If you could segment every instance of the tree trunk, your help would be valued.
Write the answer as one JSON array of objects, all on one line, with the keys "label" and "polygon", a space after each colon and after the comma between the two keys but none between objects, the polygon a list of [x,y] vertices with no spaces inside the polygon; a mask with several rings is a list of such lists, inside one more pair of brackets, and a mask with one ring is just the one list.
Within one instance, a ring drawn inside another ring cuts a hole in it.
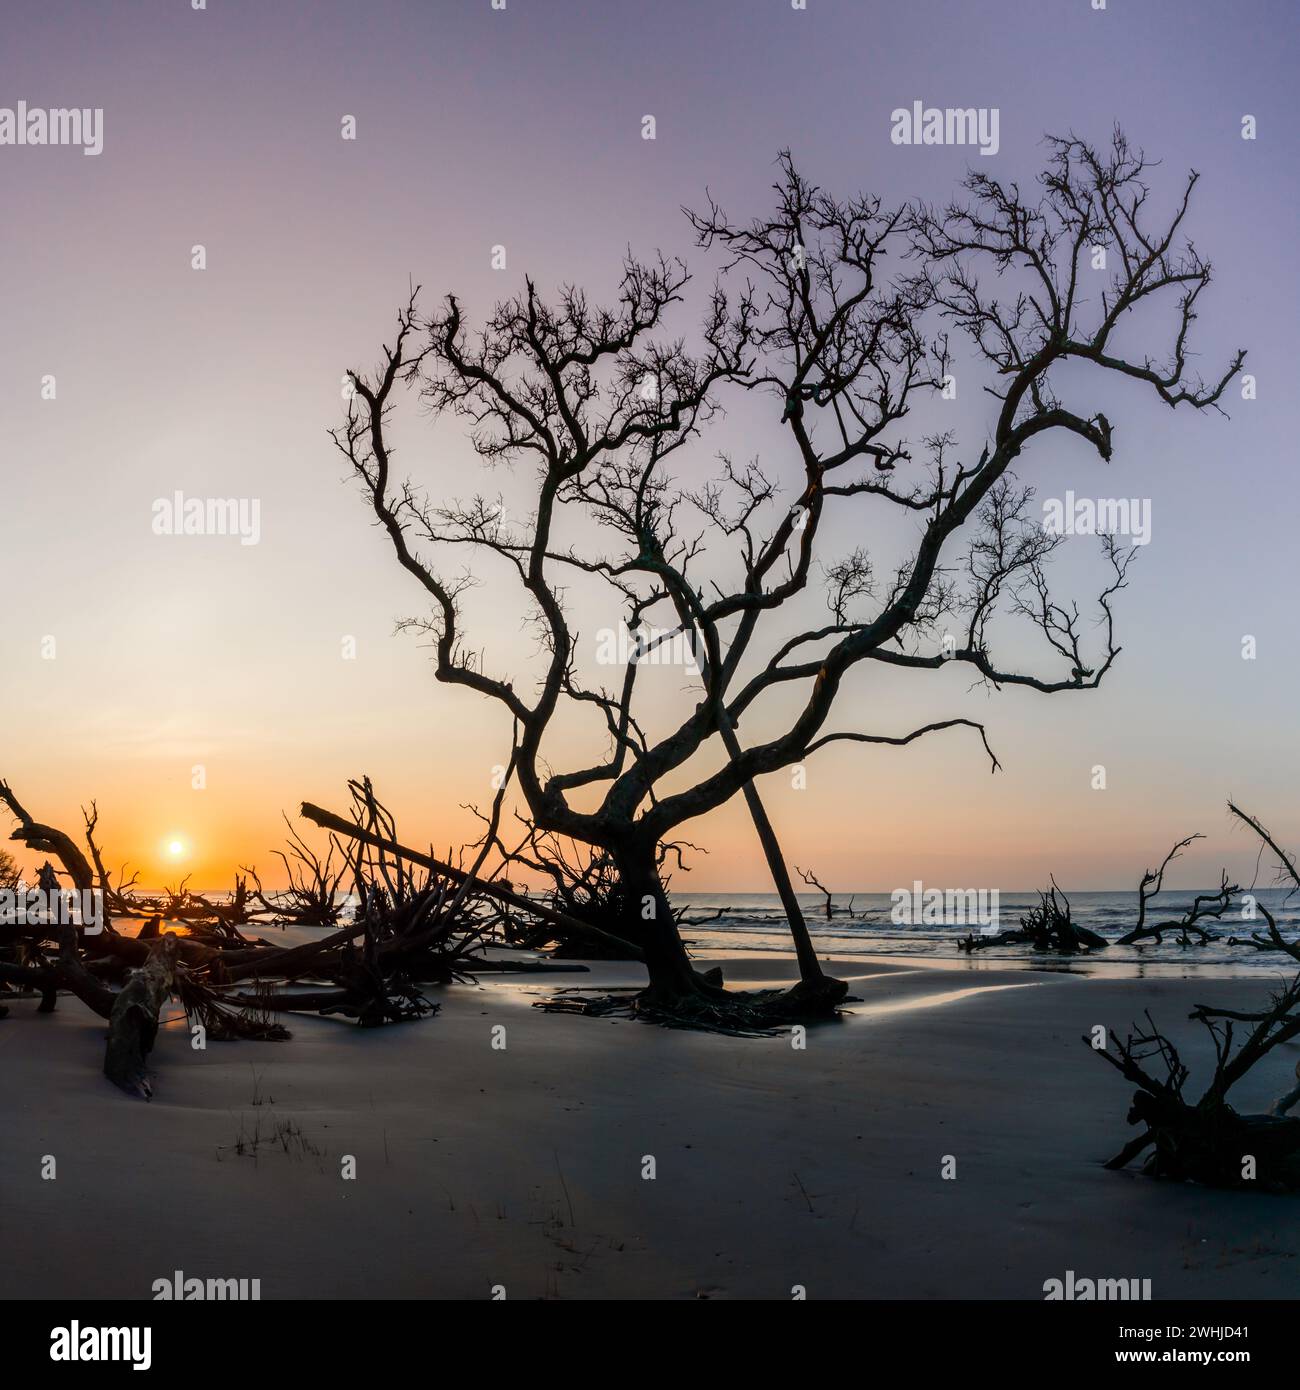
[{"label": "tree trunk", "polygon": [[[802,978],[806,982],[820,982],[824,977],[814,947],[773,828],[753,781],[743,784],[742,790],[767,861],[770,872],[786,913]],[[724,709],[718,726],[724,743],[733,762],[740,759],[742,750],[727,713]]]},{"label": "tree trunk", "polygon": [[650,977],[650,993],[668,1000],[700,992],[703,983],[694,969],[681,938],[658,872],[654,846],[634,845],[612,850],[619,877],[620,909],[616,931],[640,946]]},{"label": "tree trunk", "polygon": [[[769,869],[786,913],[800,971],[800,983],[790,992],[791,998],[802,1000],[813,1013],[832,1008],[847,996],[848,983],[826,976],[822,970],[774,830],[752,779],[743,785],[742,790],[767,861]],[[718,727],[729,756],[733,761],[740,760],[742,750],[727,712],[723,708]],[[826,916],[830,917],[830,895]]]}]

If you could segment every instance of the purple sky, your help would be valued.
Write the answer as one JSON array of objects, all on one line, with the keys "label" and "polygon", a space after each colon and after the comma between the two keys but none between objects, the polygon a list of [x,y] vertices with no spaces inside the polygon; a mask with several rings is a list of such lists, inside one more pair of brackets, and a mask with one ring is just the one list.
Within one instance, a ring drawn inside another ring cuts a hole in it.
[{"label": "purple sky", "polygon": [[[0,55],[0,103],[104,108],[104,152],[0,147],[5,325],[0,368],[6,663],[0,690],[0,772],[44,819],[76,823],[78,804],[98,796],[111,858],[133,857],[153,882],[167,872],[160,846],[180,837],[197,881],[222,880],[233,860],[266,859],[281,806],[340,802],[345,777],[368,771],[418,842],[464,839],[463,801],[483,802],[507,732],[494,708],[431,682],[426,652],[391,628],[420,602],[396,569],[329,445],[344,368],[372,366],[412,276],[431,307],[453,288],[476,318],[531,273],[545,291],[570,278],[608,293],[626,246],[697,256],[678,208],[713,195],[743,218],[766,209],[776,151],[790,146],[807,175],[836,193],[946,199],[970,162],[1028,183],[1049,130],[1104,140],[1116,120],[1162,164],[1154,179],[1166,195],[1192,166],[1204,175],[1188,226],[1217,275],[1195,329],[1207,376],[1243,344],[1260,398],[1227,401],[1231,419],[1166,410],[1136,391],[1105,390],[1117,446],[1110,470],[1074,451],[1023,475],[1042,492],[1150,498],[1154,530],[1117,610],[1124,654],[1100,692],[1075,696],[967,693],[964,680],[858,679],[842,719],[888,733],[957,713],[984,719],[1006,770],[991,779],[979,748],[955,733],[907,750],[840,750],[814,766],[803,794],[778,775],[761,784],[790,857],[841,890],[931,881],[1026,888],[1047,876],[1076,888],[1123,886],[1193,829],[1211,837],[1181,868],[1181,883],[1215,881],[1220,861],[1249,878],[1253,856],[1222,811],[1232,794],[1297,846],[1296,748],[1294,321],[1297,301],[1295,79],[1299,22],[1293,4],[1050,0],[885,4],[840,0],[584,4],[545,0],[376,3],[141,0],[129,6],[45,0],[6,12]],[[150,505],[175,492],[261,499],[262,543],[152,535]],[[999,108],[1000,152],[890,145],[890,111],[913,103]],[[713,851],[679,887],[767,888],[743,809],[729,807],[686,833]],[[401,424],[402,462],[441,496],[474,486],[464,442],[410,410]],[[509,669],[521,645],[517,605],[488,586],[473,630],[497,669]],[[744,442],[780,470],[781,438],[760,426]],[[507,271],[489,268],[492,245],[507,246]],[[1258,118],[1258,140],[1239,138],[1245,113]],[[1095,763],[1108,767],[1107,791],[1090,789]],[[358,660],[340,660],[342,636],[357,638]],[[1257,660],[1241,660],[1242,635],[1258,638]],[[189,268],[193,244],[206,246],[207,270]],[[356,116],[358,139],[340,140],[343,115]],[[639,138],[644,114],[656,115],[657,140]],[[40,399],[45,374],[57,376],[57,400]]]}]

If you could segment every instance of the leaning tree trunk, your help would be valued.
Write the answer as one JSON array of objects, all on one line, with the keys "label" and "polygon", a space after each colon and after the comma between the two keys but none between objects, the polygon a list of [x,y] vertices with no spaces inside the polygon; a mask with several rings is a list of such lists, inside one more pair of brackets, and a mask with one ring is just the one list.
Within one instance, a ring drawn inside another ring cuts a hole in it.
[{"label": "leaning tree trunk", "polygon": [[[833,1006],[847,996],[847,983],[826,976],[822,970],[778,841],[753,780],[744,783],[742,790],[764,852],[770,872],[783,905],[794,944],[800,972],[800,983],[790,994],[807,999],[810,1005]],[[718,727],[729,756],[734,761],[741,759],[742,750],[727,711],[722,709]],[[830,895],[826,916],[830,917]]]}]

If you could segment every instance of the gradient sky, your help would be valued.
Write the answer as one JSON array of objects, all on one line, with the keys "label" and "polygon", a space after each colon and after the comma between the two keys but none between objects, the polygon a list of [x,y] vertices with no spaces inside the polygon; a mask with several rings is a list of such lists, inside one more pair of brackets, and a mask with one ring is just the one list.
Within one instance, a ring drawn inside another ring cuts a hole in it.
[{"label": "gradient sky", "polygon": [[[104,107],[104,153],[0,147],[3,204],[0,453],[5,653],[0,688],[0,771],[37,816],[75,829],[80,804],[98,797],[109,861],[131,858],[151,885],[192,870],[198,886],[223,887],[235,862],[271,863],[280,812],[306,799],[342,808],[346,777],[368,771],[413,843],[456,844],[472,833],[461,802],[483,802],[509,733],[496,707],[432,681],[427,652],[392,625],[420,608],[329,443],[344,368],[373,366],[412,277],[424,284],[426,308],[454,289],[476,320],[531,272],[545,291],[571,278],[607,294],[625,249],[682,253],[709,279],[678,209],[710,191],[738,217],[765,211],[780,147],[831,192],[945,199],[971,162],[1027,182],[1042,163],[1045,130],[1105,139],[1116,120],[1163,165],[1154,178],[1166,193],[1194,166],[1204,177],[1188,225],[1217,274],[1195,329],[1207,375],[1243,344],[1260,399],[1227,402],[1232,419],[1164,409],[1138,391],[1104,388],[1117,446],[1110,472],[1078,450],[1042,451],[1022,474],[1042,495],[1149,496],[1154,530],[1117,609],[1124,653],[1099,692],[1046,698],[1030,692],[968,693],[962,675],[856,674],[836,724],[893,733],[959,713],[985,720],[1005,770],[993,778],[976,740],[956,731],[904,750],[839,748],[812,761],[805,793],[780,774],[760,783],[789,857],[840,890],[932,884],[1124,886],[1191,830],[1211,837],[1181,865],[1177,883],[1208,884],[1222,863],[1249,879],[1254,851],[1223,813],[1230,794],[1300,845],[1294,705],[1300,670],[1292,611],[1296,560],[1296,12],[1292,4],[1156,0],[989,0],[985,3],[749,0],[510,0],[504,12],[484,0],[208,0],[141,0],[129,6],[46,0],[7,8],[0,52],[0,104]],[[770,885],[740,803],[682,830],[710,850],[678,888],[765,890]],[[889,113],[914,102],[1000,108],[1001,152],[890,145]],[[152,534],[151,502],[175,492],[261,499],[262,544]],[[464,440],[409,411],[402,417],[400,463],[443,497],[474,487]],[[525,670],[531,649],[512,592],[486,583],[472,604],[473,637],[496,671]],[[731,441],[781,472],[787,447],[769,421],[730,420]],[[1242,114],[1257,116],[1259,139],[1240,139]],[[190,270],[192,244],[207,246],[208,269]],[[1108,790],[1090,789],[1093,764],[1107,765]],[[358,140],[340,140],[342,115],[356,115]],[[657,116],[657,141],[639,138],[643,114]],[[40,400],[44,374],[57,375],[57,401]],[[357,637],[358,660],[339,658],[344,634]],[[1258,659],[1240,659],[1245,633],[1258,637]],[[508,251],[506,272],[489,268],[495,243]],[[176,837],[187,853],[171,865],[162,847]],[[191,789],[193,764],[207,767],[207,790]]]}]

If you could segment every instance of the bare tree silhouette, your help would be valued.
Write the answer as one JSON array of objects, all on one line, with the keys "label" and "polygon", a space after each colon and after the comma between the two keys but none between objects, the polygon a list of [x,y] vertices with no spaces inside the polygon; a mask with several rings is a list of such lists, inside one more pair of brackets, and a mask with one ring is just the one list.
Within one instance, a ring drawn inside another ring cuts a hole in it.
[{"label": "bare tree silhouette", "polygon": [[[1057,137],[1033,197],[984,173],[969,174],[961,202],[886,208],[877,197],[838,200],[806,181],[783,152],[771,215],[743,225],[714,204],[687,214],[699,246],[724,258],[695,341],[667,337],[667,319],[691,283],[681,261],[626,259],[616,304],[597,308],[572,284],[549,303],[530,279],[473,334],[455,295],[425,318],[413,291],[375,374],[355,373],[344,425],[333,431],[400,563],[426,595],[431,611],[408,625],[432,637],[436,678],[497,701],[518,725],[517,784],[536,827],[603,849],[618,867],[618,935],[642,947],[651,976],[645,1003],[677,1010],[724,1007],[731,997],[693,970],[657,873],[656,849],[677,827],[836,742],[901,745],[947,728],[974,729],[996,769],[983,724],[951,717],[898,733],[829,725],[849,672],[867,661],[921,673],[968,666],[978,681],[1054,693],[1096,688],[1119,655],[1111,608],[1135,553],[1107,535],[1095,642],[1078,604],[1054,598],[1046,574],[1062,537],[1037,526],[1011,465],[1069,435],[1110,461],[1116,434],[1106,417],[1057,394],[1082,390],[1087,373],[1138,382],[1170,406],[1216,407],[1244,352],[1207,385],[1188,370],[1188,335],[1212,272],[1182,232],[1197,174],[1188,175],[1172,215],[1159,224],[1147,204],[1147,160],[1117,132],[1107,148]],[[664,729],[663,701],[638,699],[641,646],[614,690],[583,684],[568,588],[599,585],[635,635],[659,617],[692,642],[699,673],[694,708]],[[462,420],[483,464],[531,465],[535,482],[529,512],[513,521],[482,495],[456,500],[451,478],[438,479],[438,499],[394,473],[389,424],[405,386],[434,418]],[[457,555],[472,557],[475,579],[495,565],[517,582],[525,617],[542,639],[541,670],[489,672],[465,629],[461,605],[470,577],[449,574]],[[729,395],[755,392],[774,401],[796,476],[724,457],[704,484],[696,447]],[[982,380],[995,408],[986,434],[973,447],[941,429],[912,442],[903,426],[919,405],[933,422],[958,369],[952,336],[964,349],[960,372]],[[895,520],[907,555],[882,579],[865,545],[837,554],[825,533],[827,512],[867,504]],[[844,995],[843,985],[823,977],[796,905],[791,913],[803,980],[789,995],[760,1004],[772,1016],[826,1012]],[[559,710],[590,712],[608,747],[588,765],[555,771],[544,752]],[[989,650],[997,611],[1038,628],[1052,670],[1009,670]],[[1172,327],[1164,364],[1117,341],[1158,334],[1166,300]],[[790,885],[773,836],[764,838],[779,888]],[[778,731],[742,742],[745,721]],[[1090,268],[1095,248],[1105,248],[1109,272]],[[808,596],[824,599],[824,616],[810,620]]]}]

